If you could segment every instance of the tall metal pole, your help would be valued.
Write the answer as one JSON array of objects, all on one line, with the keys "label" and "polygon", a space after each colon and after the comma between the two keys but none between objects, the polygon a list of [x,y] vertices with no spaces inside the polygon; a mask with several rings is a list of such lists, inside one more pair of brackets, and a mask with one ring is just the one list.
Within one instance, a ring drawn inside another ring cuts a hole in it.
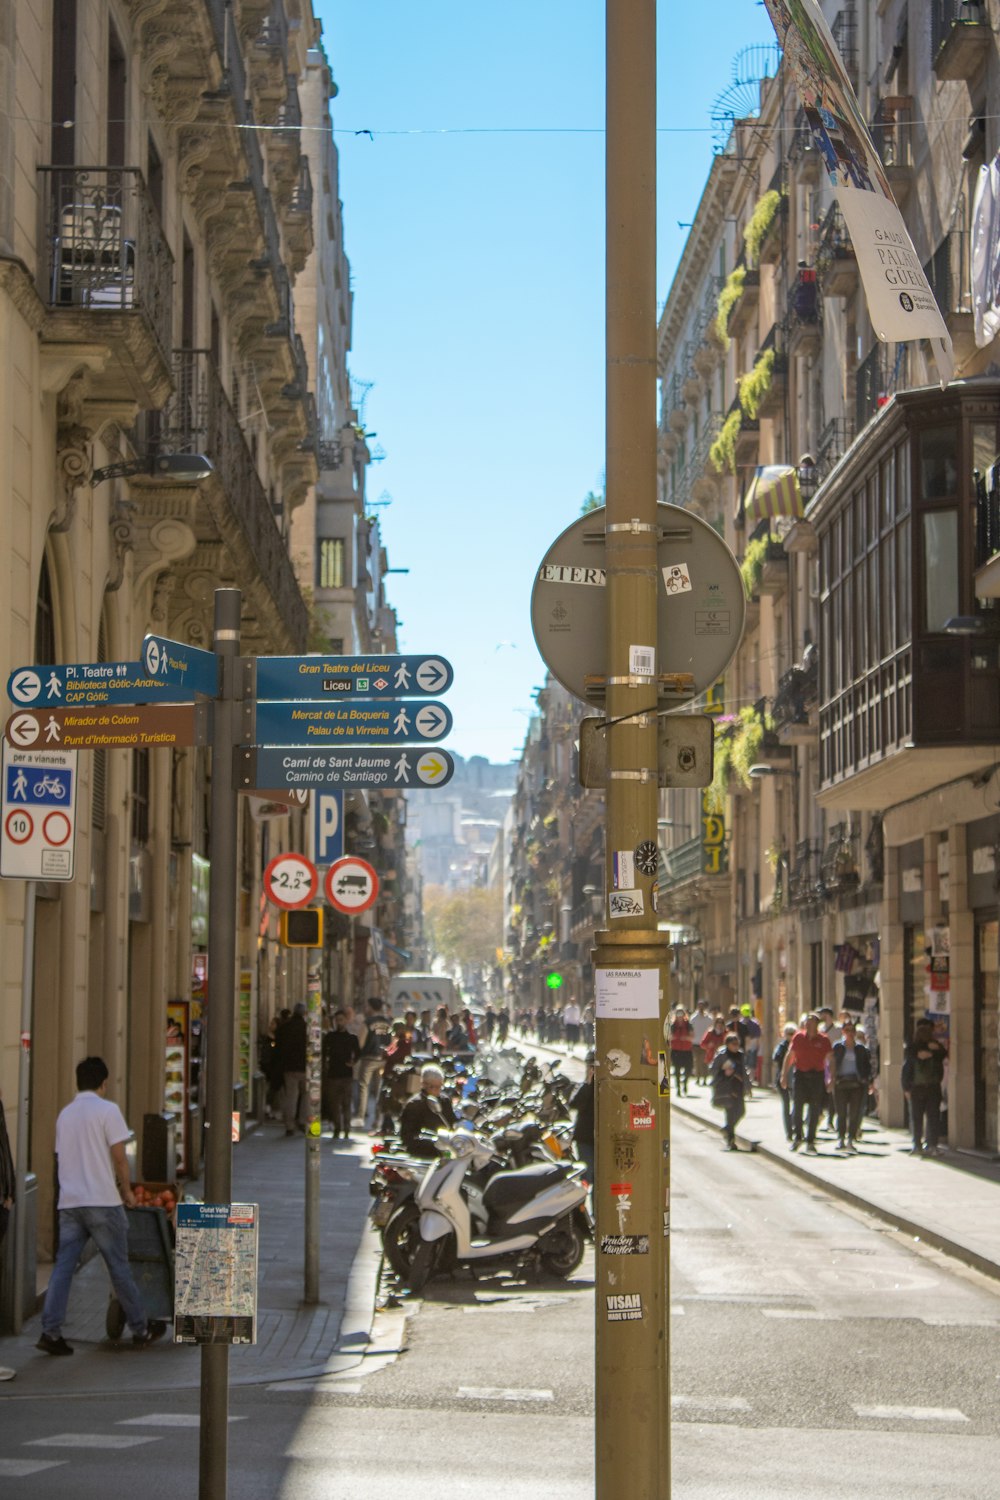
[{"label": "tall metal pole", "polygon": [[34,957],[37,884],[30,879],[25,886],[21,1003],[21,1026],[16,1117],[16,1154],[15,1169],[16,1197],[14,1215],[14,1302],[12,1310],[12,1332],[21,1333],[26,1294],[27,1264],[27,1203],[28,1143],[30,1116],[30,1071],[33,1022]]},{"label": "tall metal pole", "polygon": [[[237,794],[234,776],[234,751],[242,736],[238,707],[243,688],[238,676],[242,595],[238,589],[220,589],[215,592],[213,649],[221,661],[220,686],[213,708],[210,820],[210,882],[208,952],[207,1104],[208,1128],[205,1161],[205,1196],[208,1203],[230,1203],[232,1194],[232,1151],[233,1063],[235,1020],[237,906]],[[206,1344],[201,1349],[199,1500],[226,1500],[228,1477],[229,1346]]]},{"label": "tall metal pole", "polygon": [[642,844],[657,845],[658,796],[656,713],[658,660],[657,617],[655,202],[656,0],[607,0],[606,234],[607,590],[608,628],[606,714],[608,719],[607,890],[632,889],[632,916],[606,912],[609,930],[597,932],[594,959],[597,1015],[596,1500],[664,1500],[670,1494],[668,1349],[669,1099],[660,1095],[656,1056],[664,1048],[663,1021],[668,999],[669,946],[657,929],[652,875],[643,874],[634,856]]},{"label": "tall metal pole", "polygon": [[322,1096],[321,1067],[322,1028],[322,992],[320,976],[318,970],[310,970],[307,982],[307,1031],[308,1041],[306,1089],[308,1101],[308,1114],[305,1142],[304,1288],[304,1303],[310,1306],[319,1303]]}]

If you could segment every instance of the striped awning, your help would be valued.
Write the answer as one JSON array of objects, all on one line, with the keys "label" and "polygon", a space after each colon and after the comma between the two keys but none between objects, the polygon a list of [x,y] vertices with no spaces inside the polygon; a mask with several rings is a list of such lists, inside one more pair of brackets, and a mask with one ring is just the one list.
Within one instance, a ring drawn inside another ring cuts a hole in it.
[{"label": "striped awning", "polygon": [[788,465],[770,465],[757,468],[743,502],[744,515],[747,524],[753,526],[763,519],[776,517],[799,518],[805,513],[796,469]]}]

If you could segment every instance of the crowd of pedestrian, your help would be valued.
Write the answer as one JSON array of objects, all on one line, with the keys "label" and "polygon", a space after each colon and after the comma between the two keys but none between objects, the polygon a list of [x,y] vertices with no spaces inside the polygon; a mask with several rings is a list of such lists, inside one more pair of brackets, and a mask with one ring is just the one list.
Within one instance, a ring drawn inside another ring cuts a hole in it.
[{"label": "crowd of pedestrian", "polygon": [[[855,1014],[844,1009],[836,1020],[832,1008],[823,1007],[785,1025],[771,1056],[774,1086],[779,1095],[784,1130],[790,1149],[816,1155],[818,1134],[824,1128],[835,1135],[838,1152],[856,1155],[865,1117],[877,1109],[877,1069]],[[737,1150],[736,1128],[745,1111],[745,1098],[763,1081],[762,1032],[751,1005],[731,1006],[727,1015],[710,1009],[702,999],[691,1013],[678,1006],[669,1024],[670,1053],[676,1096],[688,1095],[691,1080],[709,1086],[713,1104],[725,1113],[724,1137],[727,1150]],[[912,1138],[911,1155],[933,1156],[939,1151],[947,1044],[936,1035],[932,1019],[918,1020],[914,1034],[905,1046],[901,1082],[908,1109]]]}]

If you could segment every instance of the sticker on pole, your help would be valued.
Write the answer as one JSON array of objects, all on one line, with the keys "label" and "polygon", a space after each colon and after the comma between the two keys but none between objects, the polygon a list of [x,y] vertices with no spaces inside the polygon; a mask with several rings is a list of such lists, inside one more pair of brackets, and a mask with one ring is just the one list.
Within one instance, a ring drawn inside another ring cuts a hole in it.
[{"label": "sticker on pole", "polygon": [[357,857],[349,856],[339,860],[330,866],[324,881],[324,889],[328,903],[343,914],[354,915],[366,911],[374,904],[378,896],[379,884],[377,873],[369,863]]},{"label": "sticker on pole", "polygon": [[318,871],[311,861],[301,854],[289,852],[274,857],[265,869],[263,880],[265,893],[272,903],[288,911],[306,905],[314,898],[319,882]]}]

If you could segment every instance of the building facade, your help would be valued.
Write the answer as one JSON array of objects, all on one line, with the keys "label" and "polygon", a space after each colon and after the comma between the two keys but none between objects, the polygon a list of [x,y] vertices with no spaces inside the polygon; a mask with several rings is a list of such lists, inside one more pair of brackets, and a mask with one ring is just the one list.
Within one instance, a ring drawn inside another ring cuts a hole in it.
[{"label": "building facade", "polygon": [[[903,1044],[916,1016],[929,1012],[949,1040],[948,1131],[953,1147],[997,1149],[997,762],[1000,743],[995,563],[998,362],[995,342],[977,346],[970,250],[977,185],[1000,145],[993,105],[1000,83],[996,4],[824,3],[824,7],[911,235],[955,343],[956,381],[942,393],[929,350],[919,343],[881,344],[872,331],[856,260],[821,159],[783,68],[761,81],[759,117],[735,121],[713,166],[659,326],[661,498],[696,510],[723,533],[739,559],[750,603],[745,634],[732,666],[704,706],[716,716],[716,778],[707,794],[664,793],[662,887],[668,916],[678,927],[680,968],[715,1003],[753,1001],[772,1046],[785,1019],[822,1004],[857,1011],[879,1056],[881,1114],[896,1125],[905,1111],[899,1080]],[[767,464],[795,469],[802,500],[761,506],[752,487],[757,468]]]}]

